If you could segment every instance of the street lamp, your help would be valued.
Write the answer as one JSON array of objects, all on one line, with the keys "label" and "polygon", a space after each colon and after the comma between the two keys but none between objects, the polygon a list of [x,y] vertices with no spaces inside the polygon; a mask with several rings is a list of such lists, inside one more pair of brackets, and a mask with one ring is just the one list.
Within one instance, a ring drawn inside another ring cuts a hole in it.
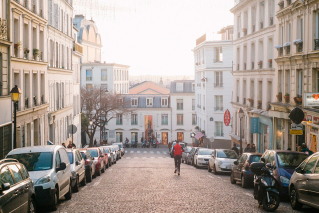
[{"label": "street lamp", "polygon": [[240,120],[240,154],[244,153],[243,152],[242,145],[242,119],[244,115],[244,112],[241,107],[238,111],[239,116]]},{"label": "street lamp", "polygon": [[[102,86],[100,88],[100,108],[102,108],[101,95],[102,97],[102,90],[103,90],[106,95],[108,92],[108,90],[106,89],[102,89]],[[102,137],[102,131],[104,130],[104,126],[103,124],[103,128],[102,130],[101,123],[102,123],[101,118],[101,113],[100,115],[100,143],[101,145]]]},{"label": "street lamp", "polygon": [[18,86],[16,84],[15,87],[10,91],[11,95],[11,99],[14,104],[14,137],[13,144],[14,142],[13,147],[15,150],[16,146],[16,122],[17,124],[16,119],[16,112],[18,107],[18,103],[20,99],[21,95],[21,91],[20,88],[16,87]]}]

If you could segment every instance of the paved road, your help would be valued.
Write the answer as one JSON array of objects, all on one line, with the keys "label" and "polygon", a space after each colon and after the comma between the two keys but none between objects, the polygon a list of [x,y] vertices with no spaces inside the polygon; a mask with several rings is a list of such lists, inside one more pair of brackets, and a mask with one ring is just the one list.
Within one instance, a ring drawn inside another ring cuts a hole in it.
[{"label": "paved road", "polygon": [[[126,153],[123,158],[110,168],[103,174],[95,179],[85,187],[81,187],[79,192],[73,194],[72,200],[68,201],[61,201],[57,212],[149,212],[258,212],[264,212],[263,209],[259,208],[256,200],[252,197],[253,189],[245,189],[241,188],[240,184],[230,184],[229,175],[216,175],[208,173],[207,169],[197,169],[191,166],[183,164],[181,166],[181,176],[175,176],[173,160],[167,153],[167,149],[161,148],[156,149],[152,148],[143,149],[140,148],[136,149],[126,149]],[[297,212],[292,210],[289,203],[283,201],[276,212]],[[302,212],[312,212],[315,210],[308,208],[304,208]]]}]

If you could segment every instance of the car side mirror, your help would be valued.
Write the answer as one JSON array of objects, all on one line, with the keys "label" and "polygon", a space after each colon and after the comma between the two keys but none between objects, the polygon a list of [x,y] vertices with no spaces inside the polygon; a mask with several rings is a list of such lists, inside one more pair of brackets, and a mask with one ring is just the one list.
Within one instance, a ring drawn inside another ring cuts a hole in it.
[{"label": "car side mirror", "polygon": [[67,169],[66,168],[66,164],[63,162],[61,162],[60,165],[60,167],[56,169],[57,173],[59,171]]},{"label": "car side mirror", "polygon": [[298,167],[294,170],[298,173],[304,174],[304,170],[299,167]]},{"label": "car side mirror", "polygon": [[10,189],[11,186],[10,183],[3,183],[1,186],[1,191],[6,191],[6,190]]},{"label": "car side mirror", "polygon": [[264,163],[265,163],[265,158],[261,158],[260,161]]},{"label": "car side mirror", "polygon": [[234,161],[234,165],[238,165],[238,161]]}]

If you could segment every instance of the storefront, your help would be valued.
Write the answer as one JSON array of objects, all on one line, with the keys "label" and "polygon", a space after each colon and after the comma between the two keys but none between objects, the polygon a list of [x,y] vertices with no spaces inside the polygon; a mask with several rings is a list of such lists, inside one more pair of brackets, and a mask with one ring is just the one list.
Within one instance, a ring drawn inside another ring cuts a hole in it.
[{"label": "storefront", "polygon": [[133,143],[138,142],[138,132],[131,132],[131,142]]},{"label": "storefront", "polygon": [[257,150],[261,153],[262,153],[267,150],[272,149],[273,149],[273,125],[272,118],[261,115],[259,115],[259,130],[258,143]]}]

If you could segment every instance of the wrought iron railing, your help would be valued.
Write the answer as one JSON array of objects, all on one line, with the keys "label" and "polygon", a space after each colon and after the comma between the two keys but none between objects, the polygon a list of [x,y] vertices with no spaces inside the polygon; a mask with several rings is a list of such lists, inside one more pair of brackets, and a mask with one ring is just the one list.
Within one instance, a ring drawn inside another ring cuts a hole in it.
[{"label": "wrought iron railing", "polygon": [[303,50],[303,43],[299,43],[298,45],[297,43],[297,52],[302,52]]}]

